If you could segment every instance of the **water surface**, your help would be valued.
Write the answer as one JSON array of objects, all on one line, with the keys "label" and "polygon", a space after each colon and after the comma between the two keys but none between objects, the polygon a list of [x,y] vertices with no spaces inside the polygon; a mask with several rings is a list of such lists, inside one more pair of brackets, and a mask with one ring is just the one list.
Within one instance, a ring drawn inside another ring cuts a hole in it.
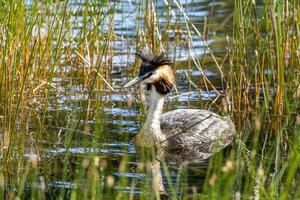
[{"label": "water surface", "polygon": [[[45,132],[40,135],[38,142],[43,148],[42,152],[34,152],[28,151],[27,157],[31,158],[35,153],[40,155],[50,173],[47,177],[46,186],[49,196],[54,197],[59,194],[62,188],[68,190],[76,188],[85,187],[84,181],[74,181],[76,176],[76,170],[87,162],[93,162],[93,158],[99,159],[106,177],[110,177],[116,183],[110,188],[104,187],[104,191],[115,191],[107,194],[130,193],[141,194],[144,189],[140,188],[146,180],[146,173],[136,171],[139,164],[133,140],[143,123],[146,111],[144,106],[140,103],[137,89],[123,91],[122,86],[132,78],[132,71],[135,62],[136,40],[138,32],[143,29],[144,23],[143,18],[139,18],[139,1],[130,1],[124,0],[117,3],[113,17],[104,18],[105,24],[103,32],[108,32],[111,22],[113,25],[115,40],[111,41],[110,48],[114,53],[106,58],[111,64],[109,71],[102,71],[109,82],[114,91],[105,86],[99,87],[95,86],[90,94],[89,85],[91,80],[87,77],[80,76],[85,68],[90,68],[82,63],[76,67],[66,59],[62,59],[62,64],[55,67],[55,75],[51,81],[55,85],[47,107]],[[231,1],[201,0],[195,0],[179,1],[190,20],[201,33],[200,36],[190,25],[188,30],[185,16],[173,1],[170,5],[171,10],[168,14],[166,1],[158,0],[155,6],[159,30],[162,37],[168,32],[169,42],[163,46],[166,53],[172,60],[176,61],[175,70],[177,82],[175,91],[167,97],[165,107],[166,111],[177,108],[199,108],[212,110],[224,115],[217,91],[221,94],[225,93],[220,71],[209,53],[213,53],[218,62],[222,64],[226,72],[227,61],[222,62],[227,52],[226,37],[231,35],[233,6]],[[201,186],[204,180],[206,164],[201,163],[190,166],[186,175],[189,193],[201,191]],[[72,43],[76,46],[76,35],[81,35],[84,21],[84,12],[78,12],[85,4],[80,1],[71,1],[68,6],[69,12],[74,12],[70,34],[74,39]],[[34,100],[36,112],[41,112],[44,108],[42,97],[36,96]],[[178,174],[178,166],[170,165],[170,177],[175,181]],[[69,164],[67,178],[63,178],[62,171],[67,154]],[[205,75],[214,85],[218,91],[205,84],[203,77]],[[193,58],[201,62],[201,71],[193,62]],[[32,120],[32,131],[37,130],[38,125]],[[28,184],[28,190],[35,188],[37,183]],[[124,169],[120,169],[120,165],[124,165]],[[111,2],[112,7],[116,2]],[[74,52],[74,57],[79,57]],[[91,42],[87,37],[87,42]]]}]

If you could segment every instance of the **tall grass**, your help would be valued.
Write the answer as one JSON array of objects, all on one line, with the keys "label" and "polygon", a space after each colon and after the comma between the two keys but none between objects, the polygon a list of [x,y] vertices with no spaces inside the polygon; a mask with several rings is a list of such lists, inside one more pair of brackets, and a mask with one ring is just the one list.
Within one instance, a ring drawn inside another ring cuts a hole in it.
[{"label": "tall grass", "polygon": [[[229,94],[235,94],[230,96],[234,111],[235,121],[240,134],[223,167],[217,167],[213,164],[211,173],[208,179],[216,174],[217,182],[205,188],[209,197],[217,197],[222,193],[222,197],[230,199],[233,195],[237,198],[272,199],[295,199],[299,198],[297,193],[299,162],[299,139],[298,135],[299,129],[299,122],[295,122],[299,115],[299,98],[296,94],[299,86],[299,59],[296,52],[299,52],[299,19],[298,14],[299,4],[295,1],[275,2],[265,2],[258,7],[254,1],[234,1],[234,19],[233,36],[230,45],[230,71],[227,82]],[[215,158],[211,162],[216,163]],[[217,188],[223,188],[219,192]]]},{"label": "tall grass", "polygon": [[[47,2],[1,1],[0,6],[0,74],[1,130],[2,142],[1,146],[0,193],[3,199],[28,198],[43,199],[47,198],[96,199],[151,199],[160,198],[158,192],[150,187],[151,173],[131,179],[125,175],[117,177],[113,173],[125,174],[129,171],[138,174],[148,169],[147,162],[141,163],[134,162],[136,156],[126,154],[110,159],[96,151],[108,141],[107,116],[102,110],[117,103],[105,100],[105,96],[110,96],[117,93],[126,96],[113,79],[115,48],[122,43],[135,43],[137,48],[146,44],[155,52],[164,51],[169,55],[174,54],[175,69],[186,68],[203,73],[200,80],[195,80],[189,71],[188,77],[189,91],[215,90],[217,97],[208,103],[212,107],[225,99],[222,110],[233,117],[238,133],[233,145],[224,151],[218,153],[209,160],[208,166],[203,175],[204,183],[189,188],[188,181],[189,168],[179,166],[175,179],[167,163],[162,162],[162,170],[166,177],[166,186],[171,198],[198,199],[300,199],[299,169],[300,157],[299,149],[300,109],[300,60],[299,56],[300,26],[299,4],[296,0],[268,2],[256,5],[254,1],[234,0],[233,14],[222,22],[227,25],[229,19],[233,19],[233,24],[229,24],[233,34],[224,37],[220,42],[227,50],[222,54],[216,53],[207,40],[214,35],[208,32],[215,25],[212,17],[205,19],[203,24],[193,23],[189,16],[189,9],[181,5],[182,1],[173,0],[165,1],[166,17],[157,11],[158,2],[150,0],[142,0],[138,3],[130,1],[131,6],[136,6],[136,39],[128,38],[118,35],[115,31],[116,16],[125,11],[120,2],[96,1],[79,3],[75,1]],[[205,76],[205,69],[211,64],[219,75],[221,84],[217,84]],[[174,51],[178,48],[186,48],[188,52],[188,62],[177,62]],[[195,37],[201,38],[203,42],[204,54],[199,57],[194,55]],[[135,69],[125,67],[127,76],[133,76],[137,71],[139,63],[127,63]],[[82,152],[74,155],[74,147],[82,147]],[[121,53],[128,55],[133,53],[129,47]],[[143,111],[144,107],[135,101],[135,105]],[[64,103],[68,111],[59,110]],[[122,192],[118,192],[118,187],[123,188]],[[176,13],[176,21],[172,21]],[[227,91],[222,93],[221,87]],[[132,104],[129,97],[128,105]],[[126,136],[128,141],[132,136]]]}]

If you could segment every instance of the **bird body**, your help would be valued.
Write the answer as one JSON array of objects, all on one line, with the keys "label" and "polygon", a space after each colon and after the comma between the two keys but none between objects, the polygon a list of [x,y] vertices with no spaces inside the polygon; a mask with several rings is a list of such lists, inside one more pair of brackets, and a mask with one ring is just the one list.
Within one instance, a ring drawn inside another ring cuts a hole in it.
[{"label": "bird body", "polygon": [[[161,124],[160,124],[162,132],[167,138],[164,142],[163,146],[167,146],[165,155],[168,160],[174,160],[178,161],[189,160],[202,160],[209,157],[232,142],[235,131],[233,122],[228,118],[222,117],[217,114],[207,110],[195,109],[178,109],[165,113],[161,117]],[[178,155],[175,158],[174,155]]]},{"label": "bird body", "polygon": [[228,117],[222,117],[217,114],[207,110],[195,109],[179,109],[163,113],[163,108],[165,96],[171,91],[175,82],[171,66],[171,62],[167,60],[163,55],[156,56],[146,48],[137,53],[143,61],[141,67],[138,77],[134,79],[125,85],[125,88],[138,83],[147,87],[141,86],[141,88],[147,88],[150,92],[150,100],[149,107],[145,123],[137,135],[135,141],[137,147],[155,147],[163,153],[166,160],[177,161],[205,159],[226,146],[231,143],[235,133],[235,128],[233,123]]}]

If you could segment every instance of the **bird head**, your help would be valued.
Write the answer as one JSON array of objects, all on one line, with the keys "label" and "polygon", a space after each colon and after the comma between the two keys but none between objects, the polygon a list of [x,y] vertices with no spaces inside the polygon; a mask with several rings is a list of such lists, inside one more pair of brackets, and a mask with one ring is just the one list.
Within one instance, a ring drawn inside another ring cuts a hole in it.
[{"label": "bird head", "polygon": [[136,77],[125,85],[124,88],[126,88],[134,85],[140,83],[146,84],[148,90],[152,88],[154,86],[157,92],[161,94],[161,95],[165,95],[169,93],[173,88],[175,83],[174,78],[172,67],[172,62],[166,58],[163,54],[157,55],[153,54],[148,48],[144,48],[138,51],[137,51],[136,55],[139,56],[142,61],[140,68],[139,73]]}]

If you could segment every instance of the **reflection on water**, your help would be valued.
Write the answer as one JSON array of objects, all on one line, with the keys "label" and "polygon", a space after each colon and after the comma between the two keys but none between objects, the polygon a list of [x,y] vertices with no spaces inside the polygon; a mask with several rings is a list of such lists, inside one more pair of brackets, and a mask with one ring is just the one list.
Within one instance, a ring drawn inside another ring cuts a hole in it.
[{"label": "reflection on water", "polygon": [[[61,161],[66,153],[70,153],[71,166],[69,170],[76,170],[76,165],[81,165],[85,156],[91,155],[101,157],[109,168],[106,173],[117,179],[127,178],[128,185],[114,185],[116,191],[141,193],[138,183],[144,182],[146,175],[136,170],[138,166],[133,139],[143,121],[143,107],[134,101],[132,106],[128,108],[128,95],[120,92],[122,85],[130,79],[128,70],[133,66],[137,28],[143,26],[143,18],[136,22],[139,3],[138,1],[123,0],[118,3],[114,19],[114,28],[115,40],[113,44],[114,55],[111,59],[113,67],[111,71],[111,84],[115,91],[111,92],[95,89],[90,99],[90,105],[85,108],[85,102],[88,98],[88,92],[86,88],[86,80],[75,75],[83,70],[65,61],[65,65],[59,66],[55,69],[57,76],[52,79],[55,89],[55,95],[51,96],[47,114],[47,124],[48,132],[44,134],[45,138],[40,138],[40,143],[46,147],[42,155],[46,159],[50,159],[54,166],[61,166]],[[201,81],[204,73],[218,88],[220,93],[224,93],[219,72],[213,61],[209,60],[201,60],[205,66],[201,72],[189,61],[193,58],[201,58],[211,51],[215,53],[216,59],[223,58],[226,51],[226,36],[231,34],[230,26],[232,7],[230,1],[187,0],[180,1],[189,18],[195,25],[199,31],[203,31],[204,42],[194,30],[190,30],[190,35],[185,23],[185,17],[172,0],[170,5],[172,9],[169,17],[166,12],[166,1],[161,0],[157,2],[157,16],[161,33],[169,33],[170,44],[167,49],[170,57],[179,63],[176,67],[177,87],[178,93],[175,92],[168,97],[167,109],[191,107],[204,108],[204,104],[216,98],[218,94],[212,89],[196,89],[204,86]],[[86,145],[86,141],[92,141],[91,137],[96,137],[93,133],[98,118],[83,117],[78,126],[79,130],[75,131],[71,145],[67,148],[64,140],[71,131],[67,128],[76,123],[86,111],[91,116],[98,112],[94,107],[97,102],[101,102],[102,121],[104,129],[97,140],[101,148]],[[185,177],[188,181],[189,191],[200,191],[204,176],[206,163],[191,165]],[[47,186],[53,190],[60,188],[70,189],[78,187],[77,183],[61,181],[59,176],[54,176]],[[71,35],[77,35],[81,30],[83,19],[79,13],[74,13],[74,25]],[[170,177],[175,181],[178,177],[178,166],[170,166]],[[37,113],[43,107],[41,98],[37,96],[35,101]],[[77,1],[71,2],[70,11],[75,10],[84,5]],[[125,155],[128,167],[120,173],[119,166]],[[167,25],[180,27],[177,29],[166,29]],[[190,36],[193,42],[188,45],[187,40]],[[136,188],[132,188],[132,182],[136,183]],[[106,23],[112,23],[107,18]],[[209,51],[206,45],[211,46]],[[188,79],[193,80],[191,84]],[[164,179],[165,185],[167,180]]]}]

